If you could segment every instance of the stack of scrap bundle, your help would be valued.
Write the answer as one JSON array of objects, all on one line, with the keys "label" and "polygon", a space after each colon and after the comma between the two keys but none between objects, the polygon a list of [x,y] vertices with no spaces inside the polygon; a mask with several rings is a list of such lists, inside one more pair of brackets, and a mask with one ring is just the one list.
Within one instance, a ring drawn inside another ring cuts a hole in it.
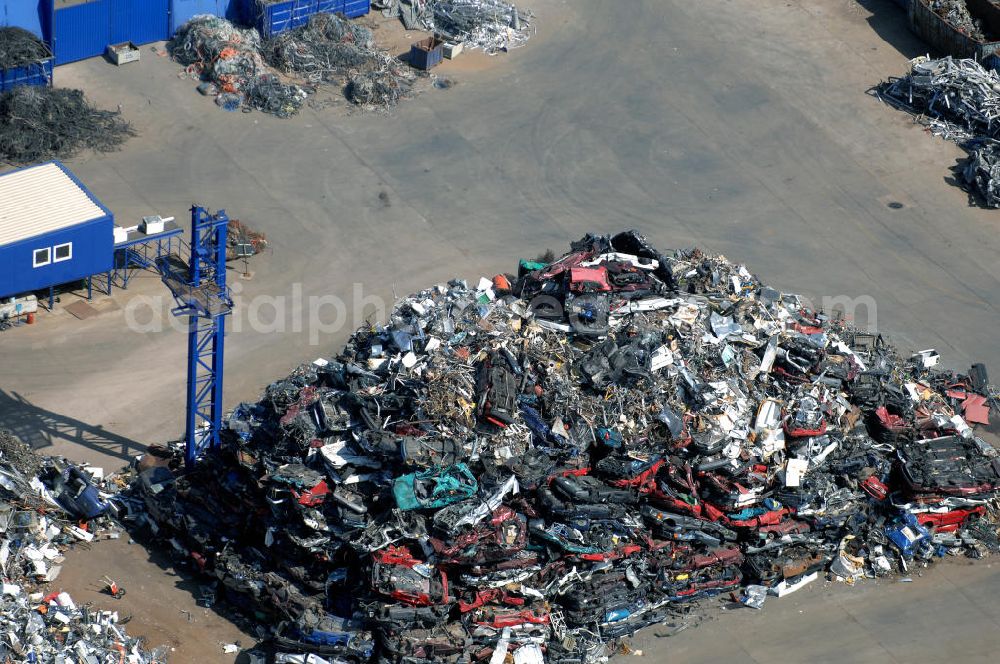
[{"label": "stack of scrap bundle", "polygon": [[995,144],[993,140],[1000,139],[1000,75],[971,59],[956,60],[949,57],[933,60],[922,57],[911,60],[911,69],[907,76],[891,79],[877,88],[876,93],[880,99],[911,114],[934,134],[955,142],[971,153],[965,169],[966,181],[982,198],[988,207],[997,207],[994,192],[1000,189],[1000,182],[993,181]]},{"label": "stack of scrap bundle", "polygon": [[31,163],[54,158],[69,158],[83,149],[105,152],[114,150],[134,133],[130,125],[116,112],[97,109],[89,104],[80,90],[47,88],[34,86],[18,86],[0,94],[0,159],[15,164]]},{"label": "stack of scrap bundle", "polygon": [[172,57],[187,67],[187,72],[210,83],[220,105],[231,110],[240,106],[273,114],[279,117],[290,117],[302,107],[306,94],[299,86],[283,83],[267,66],[262,55],[260,38],[256,30],[239,28],[224,19],[208,15],[198,15],[179,28],[169,46]]},{"label": "stack of scrap bundle", "polygon": [[938,370],[933,350],[902,357],[879,337],[807,309],[799,298],[765,286],[745,267],[695,250],[661,253],[633,230],[614,235],[587,235],[558,260],[521,261],[517,274],[442,284],[402,299],[385,324],[361,327],[337,356],[318,360],[269,385],[257,403],[241,404],[227,420],[223,447],[186,472],[180,452],[145,467],[119,500],[132,516],[136,537],[146,528],[208,579],[217,593],[271,628],[275,661],[471,664],[484,661],[577,664],[605,662],[617,639],[664,620],[690,625],[692,601],[722,593],[741,593],[745,604],[759,609],[770,595],[783,596],[824,574],[852,583],[924,566],[947,554],[981,557],[1000,550],[997,524],[1000,457],[973,427],[988,424],[997,397],[981,364],[964,374]]},{"label": "stack of scrap bundle", "polygon": [[18,27],[0,27],[0,70],[19,67],[51,58],[52,54],[46,44],[31,32]]}]

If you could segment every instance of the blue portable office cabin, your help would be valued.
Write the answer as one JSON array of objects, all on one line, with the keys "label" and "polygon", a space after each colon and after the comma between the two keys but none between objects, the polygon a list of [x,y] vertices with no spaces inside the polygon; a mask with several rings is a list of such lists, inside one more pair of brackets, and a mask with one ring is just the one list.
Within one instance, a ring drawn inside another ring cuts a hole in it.
[{"label": "blue portable office cabin", "polygon": [[12,296],[53,287],[111,271],[113,266],[114,246],[113,215],[61,162],[53,161],[0,175],[0,297]]}]

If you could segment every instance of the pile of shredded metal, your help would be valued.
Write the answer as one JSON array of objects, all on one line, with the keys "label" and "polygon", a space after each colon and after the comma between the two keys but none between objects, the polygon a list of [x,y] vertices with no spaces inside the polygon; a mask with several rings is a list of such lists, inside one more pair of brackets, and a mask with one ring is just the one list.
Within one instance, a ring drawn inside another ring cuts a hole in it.
[{"label": "pile of shredded metal", "polygon": [[81,90],[27,86],[17,86],[0,94],[0,159],[10,163],[20,164],[36,162],[54,158],[68,158],[85,149],[103,152],[115,150],[129,137],[135,135],[131,125],[121,117],[120,112],[97,109],[89,104]]},{"label": "pile of shredded metal", "polygon": [[973,39],[982,42],[987,41],[981,20],[973,16],[969,10],[966,0],[930,0],[929,7],[937,14],[943,18],[950,24]]},{"label": "pile of shredded metal", "polygon": [[887,103],[910,114],[933,134],[957,143],[971,154],[964,169],[966,183],[979,195],[988,207],[997,207],[996,191],[1000,188],[1000,182],[995,181],[995,140],[1000,139],[1000,75],[971,59],[954,59],[950,57],[933,60],[922,57],[911,60],[911,70],[906,76],[891,79],[875,89],[876,96]]},{"label": "pile of shredded metal", "polygon": [[468,48],[478,48],[491,55],[522,46],[526,43],[535,30],[532,24],[534,17],[530,10],[520,9],[505,0],[376,0],[371,6],[382,10],[384,16],[399,16],[407,29],[423,29],[437,34],[452,42],[464,42]]},{"label": "pile of shredded metal", "polygon": [[51,58],[52,54],[46,44],[31,32],[17,27],[0,27],[0,69],[8,69],[22,66]]}]

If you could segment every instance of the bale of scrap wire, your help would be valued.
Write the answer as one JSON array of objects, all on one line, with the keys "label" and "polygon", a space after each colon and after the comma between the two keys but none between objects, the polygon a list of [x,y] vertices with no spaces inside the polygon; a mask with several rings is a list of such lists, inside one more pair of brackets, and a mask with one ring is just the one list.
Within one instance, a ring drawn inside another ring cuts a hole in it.
[{"label": "bale of scrap wire", "polygon": [[971,190],[980,196],[986,207],[991,208],[1000,208],[1000,142],[991,140],[985,140],[972,143],[967,146],[969,157],[964,165],[963,175],[966,183]]},{"label": "bale of scrap wire", "polygon": [[490,55],[524,45],[532,33],[533,14],[528,10],[519,9],[514,5],[503,0],[428,0],[425,11],[421,15],[421,21],[429,31],[436,32],[451,41],[462,41],[470,48],[479,48]]},{"label": "bale of scrap wire", "polygon": [[54,158],[67,158],[84,149],[106,152],[115,149],[134,133],[131,125],[122,118],[119,112],[98,109],[88,104],[81,90],[30,86],[18,86],[0,94],[0,159],[12,163],[29,163]]},{"label": "bale of scrap wire", "polygon": [[33,33],[18,27],[0,27],[0,69],[9,69],[19,67],[52,58],[52,53],[46,44]]}]

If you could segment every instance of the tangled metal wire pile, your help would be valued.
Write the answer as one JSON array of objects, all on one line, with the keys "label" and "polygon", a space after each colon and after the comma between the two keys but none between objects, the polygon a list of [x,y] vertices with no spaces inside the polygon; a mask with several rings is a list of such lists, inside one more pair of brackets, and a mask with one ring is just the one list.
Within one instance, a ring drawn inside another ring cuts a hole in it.
[{"label": "tangled metal wire pile", "polygon": [[345,94],[356,105],[387,107],[394,105],[409,92],[415,79],[411,70],[389,54],[377,49],[372,32],[365,27],[332,14],[316,14],[311,17],[306,25],[282,33],[267,41],[263,49],[267,62],[282,72],[299,75],[313,84],[346,81]]},{"label": "tangled metal wire pile", "polygon": [[613,235],[587,235],[558,260],[521,261],[516,274],[442,284],[401,299],[385,324],[361,327],[337,356],[318,360],[269,385],[257,403],[240,404],[227,420],[223,446],[186,473],[179,452],[145,464],[120,501],[138,538],[149,532],[202,574],[210,596],[225,598],[267,624],[277,661],[430,664],[516,663],[595,664],[613,654],[616,640],[649,625],[673,622],[677,630],[697,620],[696,599],[737,592],[754,609],[825,575],[848,582],[902,573],[948,555],[985,556],[1000,549],[997,528],[1000,457],[973,427],[988,424],[997,400],[982,364],[963,374],[938,370],[933,350],[902,357],[878,335],[857,331],[760,282],[746,267],[695,250],[661,253],[633,230]]},{"label": "tangled metal wire pile", "polygon": [[188,75],[213,83],[218,105],[231,110],[235,107],[237,98],[243,108],[258,110],[281,117],[288,117],[299,111],[307,95],[300,87],[282,82],[276,74],[268,69],[263,56],[260,37],[256,30],[239,28],[225,19],[209,15],[198,15],[180,27],[169,45],[170,52],[177,61],[185,65]]},{"label": "tangled metal wire pile", "polygon": [[1000,183],[994,179],[994,174],[1000,174],[995,167],[996,140],[1000,138],[1000,75],[971,59],[954,60],[950,56],[940,59],[915,58],[911,63],[911,72],[904,77],[891,79],[874,90],[876,95],[882,100],[911,114],[933,134],[957,143],[971,154],[963,172],[966,184],[976,191],[988,207],[997,207],[996,193],[1000,188]]},{"label": "tangled metal wire pile", "polygon": [[51,58],[52,54],[47,45],[31,32],[18,27],[0,27],[0,69],[13,68]]},{"label": "tangled metal wire pile", "polygon": [[122,118],[119,112],[96,109],[89,104],[80,90],[31,86],[18,86],[0,94],[0,160],[20,164],[42,161],[53,158],[69,158],[85,148],[105,153],[116,149],[129,137],[135,135],[131,125]]},{"label": "tangled metal wire pile", "polygon": [[971,14],[966,0],[930,0],[929,8],[953,26],[973,39],[983,42],[987,41],[987,37],[983,29],[982,21]]}]

